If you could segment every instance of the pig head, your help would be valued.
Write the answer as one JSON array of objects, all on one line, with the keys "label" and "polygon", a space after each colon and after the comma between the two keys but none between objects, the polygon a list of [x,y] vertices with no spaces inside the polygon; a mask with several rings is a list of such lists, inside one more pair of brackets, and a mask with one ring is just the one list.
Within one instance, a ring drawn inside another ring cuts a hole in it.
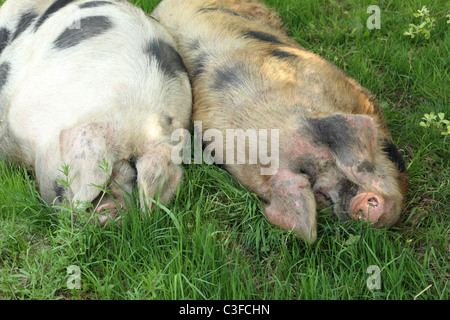
[{"label": "pig head", "polygon": [[[157,199],[161,204],[169,201],[183,180],[184,170],[172,161],[171,152],[173,145],[169,135],[174,129],[188,129],[192,110],[192,96],[190,82],[182,59],[178,53],[175,42],[163,26],[127,1],[53,0],[8,0],[0,7],[0,160],[10,159],[32,169],[42,200],[51,205],[67,204],[82,210],[93,208],[101,225],[107,225],[109,221],[117,219],[128,203],[132,203],[133,188],[139,189],[139,203],[143,212],[149,212]],[[109,190],[106,194],[98,187],[102,186]],[[71,181],[63,185],[62,180]],[[68,174],[62,168],[68,168]]]},{"label": "pig head", "polygon": [[[289,171],[302,175],[308,180],[316,202],[321,207],[333,205],[334,212],[342,220],[357,219],[372,224],[376,227],[390,226],[399,219],[403,203],[402,188],[406,188],[406,182],[405,165],[398,151],[389,139],[381,134],[377,128],[374,120],[371,116],[346,114],[331,114],[313,118],[301,118],[298,129],[288,140],[283,151],[287,160]],[[315,211],[304,207],[304,212],[291,211],[285,207],[284,213],[278,212],[279,215],[289,216],[288,212],[292,212],[292,222],[298,216],[303,214],[307,216],[315,215]],[[301,228],[303,233],[315,233],[315,230],[310,230],[312,223]],[[270,180],[277,181],[279,174]],[[270,216],[276,216],[272,209]]]}]

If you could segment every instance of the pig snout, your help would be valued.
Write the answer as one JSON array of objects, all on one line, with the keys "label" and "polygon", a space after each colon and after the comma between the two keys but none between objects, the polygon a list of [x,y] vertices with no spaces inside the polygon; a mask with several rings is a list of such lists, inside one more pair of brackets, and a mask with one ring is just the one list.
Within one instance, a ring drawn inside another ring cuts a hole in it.
[{"label": "pig snout", "polygon": [[352,198],[350,205],[350,211],[353,218],[361,220],[368,222],[376,222],[384,215],[390,212],[393,206],[393,201],[385,198],[377,193],[365,191],[359,191],[356,196]]}]

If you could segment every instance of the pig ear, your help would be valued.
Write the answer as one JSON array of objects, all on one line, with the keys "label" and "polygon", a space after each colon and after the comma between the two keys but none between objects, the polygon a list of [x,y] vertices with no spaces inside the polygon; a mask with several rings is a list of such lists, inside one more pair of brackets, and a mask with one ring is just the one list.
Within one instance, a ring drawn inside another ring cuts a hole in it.
[{"label": "pig ear", "polygon": [[371,117],[362,115],[335,114],[322,118],[308,119],[309,127],[314,142],[320,144],[328,149],[333,154],[337,167],[345,173],[349,180],[360,185],[371,185],[373,180],[377,178],[376,165],[377,144],[376,139],[377,134],[374,121]]},{"label": "pig ear", "polygon": [[297,236],[302,238],[311,243],[315,241],[317,237],[316,208],[316,202],[309,181],[305,176],[296,174],[286,169],[281,169],[277,174],[271,177],[268,181],[268,189],[271,189],[270,203],[264,210],[267,219],[273,224],[283,229],[293,231]]},{"label": "pig ear", "polygon": [[310,131],[315,142],[323,145],[329,149],[334,155],[338,166],[348,167],[361,166],[361,170],[373,170],[373,166],[374,156],[376,152],[376,131],[374,121],[371,117],[360,115],[352,115],[335,114],[322,118],[314,118],[308,119]]},{"label": "pig ear", "polygon": [[387,138],[385,138],[382,142],[382,149],[386,154],[391,162],[395,164],[401,174],[406,172],[406,166],[405,162],[403,158],[404,156],[403,152],[400,152],[396,146],[392,141]]}]

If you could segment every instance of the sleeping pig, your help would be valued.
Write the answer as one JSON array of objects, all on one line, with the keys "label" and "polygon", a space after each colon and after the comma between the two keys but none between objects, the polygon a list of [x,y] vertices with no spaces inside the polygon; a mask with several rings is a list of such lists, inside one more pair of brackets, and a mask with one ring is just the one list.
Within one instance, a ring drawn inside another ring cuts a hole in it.
[{"label": "sleeping pig", "polygon": [[[151,207],[153,198],[157,193],[161,202],[167,201],[174,193],[183,175],[182,169],[171,161],[172,143],[169,136],[175,128],[188,128],[192,110],[191,88],[185,67],[172,38],[157,21],[124,0],[87,1],[83,0],[8,0],[0,9],[0,157],[21,163],[34,171],[39,191],[43,199],[50,204],[70,201],[83,204],[97,201],[99,212],[111,212],[98,216],[102,225],[115,213],[116,204],[124,205],[124,194],[130,193],[135,180],[140,190],[140,205]],[[71,181],[69,189],[60,181],[66,178],[61,171],[65,165],[69,165]],[[107,184],[111,190],[111,196],[103,197],[98,187]]]},{"label": "sleeping pig", "polygon": [[[400,217],[407,188],[407,176],[403,159],[392,140],[376,98],[367,90],[332,64],[303,48],[288,36],[275,12],[255,0],[162,0],[152,15],[164,25],[175,39],[190,76],[194,94],[193,119],[205,135],[212,130],[222,132],[222,152],[215,152],[215,161],[222,163],[231,174],[266,203],[264,210],[265,215],[272,224],[291,231],[310,242],[317,238],[316,217],[317,205],[333,205],[335,214],[342,220],[358,219],[379,227],[392,226]],[[277,164],[269,167],[267,163],[253,157],[256,149],[248,146],[237,155],[233,145],[235,138],[250,140],[251,133],[262,130],[275,131],[277,139],[267,139],[257,146],[276,143]],[[229,161],[243,154],[248,158],[246,164]],[[227,135],[228,130],[241,130],[241,135]],[[217,139],[206,139],[217,146]]]}]

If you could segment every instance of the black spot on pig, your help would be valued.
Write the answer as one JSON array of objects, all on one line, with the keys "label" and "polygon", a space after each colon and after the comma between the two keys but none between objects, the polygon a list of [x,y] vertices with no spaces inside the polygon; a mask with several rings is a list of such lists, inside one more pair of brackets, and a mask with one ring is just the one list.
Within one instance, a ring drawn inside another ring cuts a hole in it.
[{"label": "black spot on pig", "polygon": [[283,44],[283,42],[273,35],[265,32],[259,31],[248,31],[243,34],[245,38],[248,38],[265,42],[267,42],[280,45],[281,44]]},{"label": "black spot on pig", "polygon": [[166,116],[164,117],[165,123],[168,127],[169,125],[169,127],[173,125],[173,119],[174,121],[173,117],[170,116]]},{"label": "black spot on pig", "polygon": [[281,59],[292,58],[296,58],[297,56],[297,55],[286,52],[281,50],[275,49],[270,52],[271,55],[277,58]]},{"label": "black spot on pig", "polygon": [[188,46],[191,51],[195,51],[200,49],[200,44],[199,40],[195,40],[190,43],[189,44]]},{"label": "black spot on pig", "polygon": [[9,43],[10,37],[10,32],[7,28],[3,27],[4,28],[0,28],[0,55],[5,48],[6,48]]},{"label": "black spot on pig", "polygon": [[92,17],[87,17],[80,20],[80,28],[67,28],[54,42],[54,46],[59,49],[66,49],[77,45],[84,41],[100,35],[104,33],[113,27],[113,25],[109,18],[104,16],[90,16]]},{"label": "black spot on pig", "polygon": [[11,64],[8,62],[2,62],[4,63],[0,64],[0,92],[6,84],[8,80],[10,74]]},{"label": "black spot on pig", "polygon": [[91,1],[79,5],[80,10],[81,9],[88,8],[98,7],[106,5],[109,5],[113,3],[106,1]]},{"label": "black spot on pig", "polygon": [[355,164],[355,158],[352,151],[351,146],[357,144],[358,142],[355,136],[345,118],[340,115],[331,115],[333,116],[318,119],[312,118],[308,119],[310,130],[314,139],[318,142],[323,144],[330,149],[343,164],[350,166]]},{"label": "black spot on pig", "polygon": [[81,153],[76,154],[74,158],[77,160],[82,160],[86,159],[86,153],[84,149]]},{"label": "black spot on pig", "polygon": [[221,10],[218,8],[203,8],[198,11],[199,12],[207,13],[211,12],[215,12]]},{"label": "black spot on pig", "polygon": [[186,68],[181,57],[177,51],[169,44],[160,39],[152,39],[149,43],[145,50],[145,52],[151,59],[155,59],[158,63],[160,68],[164,74],[170,77],[175,77],[178,72],[186,73]]},{"label": "black spot on pig", "polygon": [[61,202],[65,199],[64,198],[66,192],[66,188],[58,182],[54,181],[53,186],[54,194],[55,192],[55,197],[58,198],[59,202]]},{"label": "black spot on pig", "polygon": [[201,45],[199,39],[191,41],[188,45],[188,47],[191,52],[193,51],[197,51],[194,58],[192,62],[192,74],[194,78],[194,79],[205,72],[208,61],[211,55],[201,50]]},{"label": "black spot on pig", "polygon": [[17,27],[12,37],[11,41],[13,41],[23,33],[34,21],[37,17],[37,14],[36,14],[32,12],[25,12],[20,18]]},{"label": "black spot on pig", "polygon": [[388,139],[384,139],[383,143],[382,141],[382,146],[383,150],[387,155],[390,160],[391,161],[396,165],[399,171],[403,173],[406,172],[406,165],[402,155],[392,141]]},{"label": "black spot on pig", "polygon": [[44,13],[38,20],[35,25],[35,30],[38,30],[40,27],[50,16],[51,15],[59,10],[72,2],[74,2],[74,0],[56,0]]},{"label": "black spot on pig", "polygon": [[364,172],[373,173],[375,170],[375,168],[373,164],[368,161],[364,161],[358,166],[357,171],[360,172]]},{"label": "black spot on pig", "polygon": [[244,70],[244,66],[238,63],[232,64],[226,64],[216,69],[213,82],[213,88],[219,90],[225,90],[234,87],[242,85],[244,82],[244,76],[243,72]]},{"label": "black spot on pig", "polygon": [[88,139],[83,141],[86,143],[84,143],[87,147],[91,153],[95,153],[96,150],[94,150],[93,145],[92,139]]},{"label": "black spot on pig", "polygon": [[338,193],[339,203],[337,203],[337,208],[339,212],[336,213],[341,221],[349,220],[351,216],[349,215],[350,204],[352,199],[356,194],[359,188],[358,185],[348,180],[344,179],[345,180],[341,180],[339,184],[336,184],[339,186]]},{"label": "black spot on pig", "polygon": [[204,9],[200,9],[199,12],[212,12],[219,11],[228,14],[238,17],[242,17],[247,18],[234,11],[224,8],[202,8]]},{"label": "black spot on pig", "polygon": [[201,53],[197,55],[193,62],[193,68],[194,68],[193,72],[194,78],[197,77],[205,72],[206,63],[207,61],[208,55],[204,54],[205,53]]},{"label": "black spot on pig", "polygon": [[170,135],[172,133],[173,129],[172,127],[174,123],[174,118],[171,116],[164,114],[162,114],[161,113],[159,122],[165,133]]}]

